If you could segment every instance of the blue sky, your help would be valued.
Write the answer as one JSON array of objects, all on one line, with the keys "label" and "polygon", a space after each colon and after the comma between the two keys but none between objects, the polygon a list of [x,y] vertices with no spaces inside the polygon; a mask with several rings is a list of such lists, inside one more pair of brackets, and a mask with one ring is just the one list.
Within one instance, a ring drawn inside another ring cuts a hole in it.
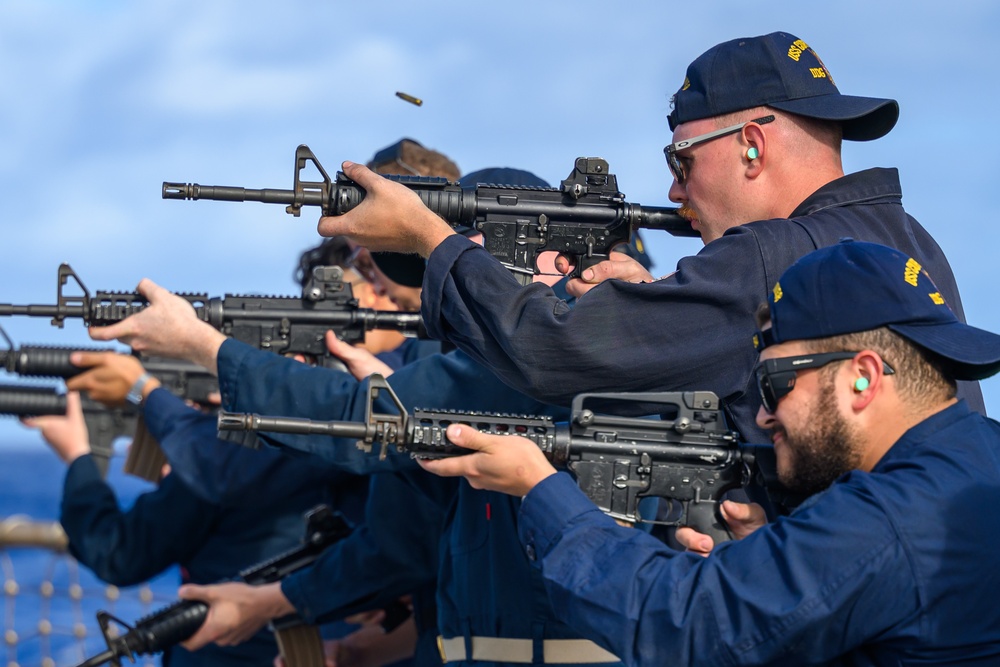
[{"label": "blue sky", "polygon": [[[331,174],[343,159],[365,161],[378,149],[406,135],[450,155],[464,172],[492,166],[523,167],[554,183],[568,174],[577,156],[604,156],[631,202],[666,206],[669,175],[660,150],[671,138],[664,117],[688,62],[718,41],[779,30],[794,33],[816,49],[845,93],[897,98],[902,108],[898,126],[881,141],[845,145],[845,168],[899,167],[906,208],[935,235],[953,264],[971,323],[1000,333],[996,291],[996,181],[1000,168],[1000,134],[996,122],[998,77],[993,59],[1000,8],[995,2],[839,2],[835,4],[647,1],[346,3],[299,0],[259,2],[0,0],[0,245],[0,303],[54,303],[56,266],[69,261],[89,289],[131,289],[144,275],[175,291],[293,294],[292,270],[299,252],[317,241],[313,212],[294,219],[276,205],[165,201],[159,197],[162,181],[290,188],[295,145],[308,143]],[[88,340],[78,320],[59,331],[43,320],[18,319],[1,323],[17,343],[79,344]],[[649,232],[646,238],[660,273],[669,273],[679,257],[697,252],[701,243]],[[990,412],[1000,415],[1000,380],[984,384]],[[395,98],[397,89],[425,99],[419,108]]]}]

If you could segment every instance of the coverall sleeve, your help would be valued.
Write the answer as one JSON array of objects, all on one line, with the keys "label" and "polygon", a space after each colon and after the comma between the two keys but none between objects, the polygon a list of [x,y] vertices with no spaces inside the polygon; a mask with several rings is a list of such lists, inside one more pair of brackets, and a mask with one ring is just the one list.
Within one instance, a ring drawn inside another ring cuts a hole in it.
[{"label": "coverall sleeve", "polygon": [[72,555],[106,582],[121,586],[134,585],[152,577],[174,564],[189,559],[215,527],[218,510],[198,498],[173,475],[166,476],[157,488],[138,497],[132,507],[125,512],[121,509],[111,488],[101,477],[92,457],[88,455],[77,458],[67,470],[61,507],[61,522],[67,534]]}]

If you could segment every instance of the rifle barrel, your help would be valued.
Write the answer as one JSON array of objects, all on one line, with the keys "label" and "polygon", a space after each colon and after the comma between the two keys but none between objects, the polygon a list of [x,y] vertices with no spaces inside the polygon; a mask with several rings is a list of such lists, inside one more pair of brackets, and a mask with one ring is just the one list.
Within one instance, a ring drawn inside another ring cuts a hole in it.
[{"label": "rifle barrel", "polygon": [[223,431],[242,431],[277,432],[310,435],[326,435],[345,438],[364,439],[368,434],[368,427],[365,423],[347,422],[328,422],[299,418],[277,417],[266,417],[255,414],[239,413],[220,411],[218,415],[218,430]]},{"label": "rifle barrel", "polygon": [[[297,202],[295,190],[277,189],[253,189],[230,186],[204,186],[194,183],[189,184],[164,182],[162,188],[162,199],[193,200],[205,199],[210,200],[243,202],[251,201],[280,204],[293,204]],[[318,191],[304,191],[301,196],[302,205],[326,206],[322,193]]]},{"label": "rifle barrel", "polygon": [[13,315],[39,316],[48,317],[56,317],[72,313],[82,313],[83,309],[78,306],[38,305],[26,305],[0,304],[0,316]]}]

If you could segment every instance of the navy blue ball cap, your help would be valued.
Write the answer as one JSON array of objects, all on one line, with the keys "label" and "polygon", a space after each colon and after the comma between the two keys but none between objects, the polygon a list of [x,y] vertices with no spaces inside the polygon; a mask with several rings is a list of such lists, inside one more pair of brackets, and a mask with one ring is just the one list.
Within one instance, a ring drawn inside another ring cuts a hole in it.
[{"label": "navy blue ball cap", "polygon": [[374,262],[387,278],[400,285],[408,287],[421,287],[426,267],[426,262],[420,255],[391,252],[370,252],[371,257]]},{"label": "navy blue ball cap", "polygon": [[767,35],[737,39],[722,43],[708,50],[689,65],[684,82],[672,99],[673,109],[667,118],[672,131],[682,123],[764,106],[811,118],[841,122],[844,139],[862,141],[877,139],[891,131],[898,118],[898,104],[896,100],[842,95],[826,67],[815,51],[802,40],[789,33],[775,32]]},{"label": "navy blue ball cap", "polygon": [[817,250],[802,257],[781,275],[769,298],[772,324],[770,336],[774,343],[829,337],[886,327],[915,344],[946,360],[952,375],[958,380],[979,380],[1000,372],[1000,336],[960,322],[948,305],[919,261],[887,246],[844,239],[838,244]]},{"label": "navy blue ball cap", "polygon": [[493,167],[470,172],[459,179],[459,185],[466,187],[474,187],[479,184],[488,184],[550,188],[550,184],[530,171],[512,168]]}]

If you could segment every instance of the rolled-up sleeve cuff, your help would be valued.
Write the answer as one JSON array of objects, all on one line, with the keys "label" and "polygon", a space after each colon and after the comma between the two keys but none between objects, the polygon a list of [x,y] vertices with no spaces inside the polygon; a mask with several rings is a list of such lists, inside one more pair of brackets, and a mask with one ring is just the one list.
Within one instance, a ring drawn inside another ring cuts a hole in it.
[{"label": "rolled-up sleeve cuff", "polygon": [[151,435],[159,441],[164,439],[164,435],[168,432],[177,416],[179,410],[189,410],[181,398],[176,396],[163,387],[158,387],[151,392],[143,402],[142,411],[147,429]]},{"label": "rolled-up sleeve cuff", "polygon": [[311,624],[315,623],[316,611],[313,606],[309,604],[308,587],[305,585],[308,580],[308,569],[299,572],[290,574],[281,580],[280,587],[283,594],[295,608],[297,612],[306,622]]},{"label": "rolled-up sleeve cuff", "polygon": [[217,371],[222,404],[225,409],[232,409],[237,399],[239,372],[247,357],[255,351],[253,347],[228,337],[222,344],[217,354]]},{"label": "rolled-up sleeve cuff", "polygon": [[521,541],[527,555],[534,565],[539,566],[541,561],[561,539],[565,531],[577,518],[590,513],[602,513],[580,490],[570,475],[560,472],[546,478],[534,487],[523,500],[519,513],[518,530]]},{"label": "rolled-up sleeve cuff", "polygon": [[462,254],[470,250],[482,247],[459,234],[454,234],[445,238],[430,255],[425,272],[421,297],[422,305],[422,317],[430,337],[444,341],[444,333],[439,325],[443,323],[441,316],[444,288],[454,265]]}]

